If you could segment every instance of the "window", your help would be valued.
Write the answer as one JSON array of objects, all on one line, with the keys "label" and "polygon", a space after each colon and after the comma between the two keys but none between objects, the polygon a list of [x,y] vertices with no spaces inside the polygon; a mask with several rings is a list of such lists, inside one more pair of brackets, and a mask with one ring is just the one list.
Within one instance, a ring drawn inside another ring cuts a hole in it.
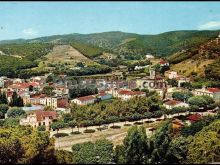
[{"label": "window", "polygon": [[39,122],[39,126],[41,126],[41,122]]},{"label": "window", "polygon": [[43,122],[43,125],[45,125],[45,122]]}]

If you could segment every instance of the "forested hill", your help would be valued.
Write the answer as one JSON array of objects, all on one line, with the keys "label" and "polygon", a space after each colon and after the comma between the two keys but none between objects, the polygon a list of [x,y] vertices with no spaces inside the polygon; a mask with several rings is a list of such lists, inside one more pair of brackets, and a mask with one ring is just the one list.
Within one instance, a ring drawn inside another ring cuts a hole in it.
[{"label": "forested hill", "polygon": [[193,74],[199,76],[199,77],[204,76],[207,78],[220,81],[220,37],[216,38],[211,40],[196,47],[192,48],[182,51],[176,53],[172,55],[167,58],[171,65],[171,69],[188,76]]},{"label": "forested hill", "polygon": [[[132,33],[127,33],[118,31],[98,33],[88,34],[77,34],[77,33],[62,35],[58,35],[43,37],[33,39],[25,40],[21,39],[5,41],[0,41],[0,44],[25,43],[36,43],[40,42],[47,43],[63,44],[67,44],[78,43],[72,45],[80,48],[85,45],[95,47],[95,49],[100,49],[97,54],[93,54],[90,56],[96,56],[100,54],[100,50],[107,50],[116,54],[131,56],[142,55],[149,53],[159,56],[168,56],[176,52],[198,46],[216,37],[220,31],[220,30],[214,31],[199,31],[193,30],[191,31],[173,31],[159,34],[155,35],[143,35]],[[83,48],[85,52],[88,49]],[[94,48],[91,49],[94,50]]]}]

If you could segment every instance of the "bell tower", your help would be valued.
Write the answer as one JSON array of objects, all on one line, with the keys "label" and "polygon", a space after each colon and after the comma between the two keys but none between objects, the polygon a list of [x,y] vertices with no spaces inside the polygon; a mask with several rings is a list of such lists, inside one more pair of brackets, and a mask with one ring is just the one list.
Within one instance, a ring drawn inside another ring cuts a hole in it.
[{"label": "bell tower", "polygon": [[155,73],[156,75],[155,70],[155,68],[150,67],[149,69],[150,75],[150,79],[155,79]]}]

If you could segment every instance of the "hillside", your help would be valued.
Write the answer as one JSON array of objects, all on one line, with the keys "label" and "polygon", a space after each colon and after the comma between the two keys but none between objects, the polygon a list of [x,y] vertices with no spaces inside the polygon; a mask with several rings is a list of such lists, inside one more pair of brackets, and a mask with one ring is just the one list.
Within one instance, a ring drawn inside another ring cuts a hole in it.
[{"label": "hillside", "polygon": [[217,65],[219,64],[218,60],[220,59],[220,38],[216,38],[216,39],[211,40],[197,47],[192,48],[182,51],[176,53],[169,57],[168,56],[168,60],[171,64],[171,69],[177,71],[182,74],[187,76],[191,75],[192,72],[197,72],[198,76],[204,76],[212,78],[213,74],[215,74],[214,78],[219,77],[218,74],[220,75],[218,69]]},{"label": "hillside", "polygon": [[91,64],[95,64],[92,60],[86,57],[81,53],[77,50],[69,45],[55,45],[53,48],[53,50],[45,56],[44,57],[40,64],[41,68],[43,65],[44,67],[51,66],[63,65],[71,67],[74,67],[77,62],[82,62],[88,65]]},{"label": "hillside", "polygon": [[[198,46],[214,38],[218,35],[219,31],[202,31],[191,30],[187,31],[174,31],[153,35],[143,35],[132,33],[126,33],[118,31],[98,33],[88,34],[77,34],[77,33],[62,35],[57,35],[26,40],[14,40],[14,43],[20,43],[18,42],[27,43],[45,43],[66,44],[70,44],[74,47],[82,50],[86,53],[84,55],[89,52],[91,52],[87,50],[94,46],[97,52],[87,55],[93,57],[101,55],[100,50],[104,49],[116,54],[132,56],[138,56],[138,55],[142,56],[146,54],[146,53],[150,53],[159,56],[168,56],[176,52]],[[13,43],[13,41],[0,41],[0,44]]]}]

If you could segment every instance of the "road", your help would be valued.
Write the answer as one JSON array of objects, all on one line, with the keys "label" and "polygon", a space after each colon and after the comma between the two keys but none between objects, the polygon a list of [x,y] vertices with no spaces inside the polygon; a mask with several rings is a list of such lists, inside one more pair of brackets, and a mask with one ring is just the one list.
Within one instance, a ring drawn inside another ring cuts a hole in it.
[{"label": "road", "polygon": [[[87,129],[95,129],[96,131],[95,133],[83,133],[76,135],[71,135],[72,129],[70,128],[63,129],[59,130],[59,133],[68,133],[70,136],[55,138],[55,148],[60,149],[68,150],[71,151],[71,146],[74,144],[86,142],[91,141],[93,142],[99,139],[104,138],[105,138],[113,142],[114,146],[122,143],[124,138],[127,135],[127,131],[130,126],[124,126],[125,122],[118,122],[114,124],[114,125],[121,126],[121,128],[119,129],[113,129],[109,128],[109,126],[112,126],[113,124],[110,124],[106,130],[100,131],[97,130],[98,126],[91,126],[87,127]],[[138,122],[143,121],[143,122],[148,121],[154,121],[151,123],[145,124],[147,136],[149,137],[153,134],[152,133],[149,129],[158,124],[161,121],[155,121],[159,119],[164,119],[164,116],[163,116],[159,118],[143,119]],[[171,118],[180,115],[188,115],[188,111],[183,113],[175,114],[171,115],[167,115],[167,118]],[[200,112],[199,114],[203,115],[201,116],[213,115],[213,113],[209,112]],[[54,131],[51,131],[50,134],[51,137],[58,132]],[[132,126],[135,122],[128,122],[127,120],[126,124],[131,124]],[[83,132],[86,128],[80,128],[79,129],[80,132]],[[73,127],[73,131],[78,131],[78,128],[74,128]],[[192,112],[189,114],[193,114],[197,112]]]}]

